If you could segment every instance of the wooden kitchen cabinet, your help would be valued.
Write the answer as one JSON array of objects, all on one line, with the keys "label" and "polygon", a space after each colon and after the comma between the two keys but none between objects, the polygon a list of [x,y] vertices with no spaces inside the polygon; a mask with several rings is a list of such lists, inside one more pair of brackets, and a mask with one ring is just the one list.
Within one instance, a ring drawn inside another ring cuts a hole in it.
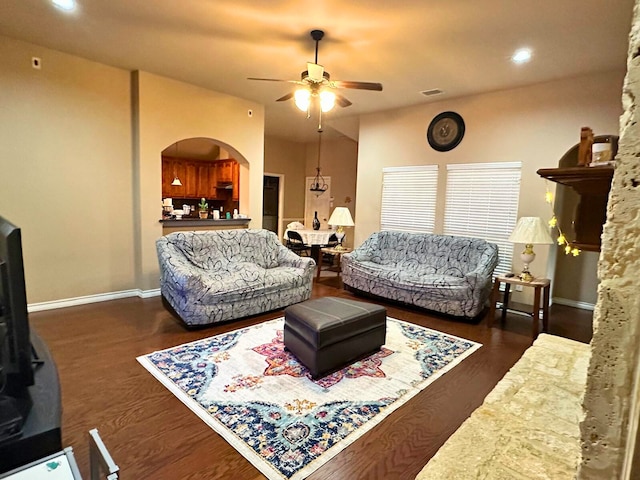
[{"label": "wooden kitchen cabinet", "polygon": [[207,195],[202,195],[207,198],[216,199],[218,198],[217,188],[218,178],[218,169],[215,161],[208,163],[208,188]]},{"label": "wooden kitchen cabinet", "polygon": [[[162,161],[162,197],[193,199],[199,199],[203,197],[207,199],[229,199],[229,189],[233,201],[239,201],[239,163],[232,159],[212,161],[180,159],[165,157]],[[176,175],[183,185],[179,186],[171,185]]]},{"label": "wooden kitchen cabinet", "polygon": [[209,176],[210,166],[209,162],[197,162],[196,177],[196,198],[210,198],[210,180]]},{"label": "wooden kitchen cabinet", "polygon": [[185,171],[184,178],[181,178],[184,188],[184,198],[198,198],[198,191],[197,187],[198,181],[198,169],[200,162],[187,160],[183,162]]},{"label": "wooden kitchen cabinet", "polygon": [[233,179],[233,164],[236,163],[235,160],[230,159],[228,160],[219,160],[215,162],[217,166],[217,173],[218,177],[217,180],[219,184],[226,183],[231,183]]},{"label": "wooden kitchen cabinet", "polygon": [[[185,190],[184,181],[186,172],[184,163],[181,159],[166,158],[162,160],[162,194],[163,198],[168,197],[172,197],[183,198],[185,195]],[[178,186],[171,185],[176,175],[184,185]]]},{"label": "wooden kitchen cabinet", "polygon": [[234,161],[232,171],[232,201],[239,201],[239,163],[236,161]]}]

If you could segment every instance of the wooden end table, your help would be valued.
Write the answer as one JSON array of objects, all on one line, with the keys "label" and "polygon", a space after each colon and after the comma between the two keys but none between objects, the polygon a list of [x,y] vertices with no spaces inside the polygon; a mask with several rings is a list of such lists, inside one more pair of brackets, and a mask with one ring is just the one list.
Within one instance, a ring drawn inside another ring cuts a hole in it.
[{"label": "wooden end table", "polygon": [[496,304],[498,300],[500,284],[505,284],[504,300],[502,306],[501,323],[504,323],[508,307],[510,290],[511,285],[520,285],[524,287],[530,287],[534,288],[534,301],[532,315],[533,324],[532,331],[533,338],[536,339],[539,333],[540,307],[541,293],[542,295],[542,314],[543,332],[547,332],[548,328],[549,305],[550,291],[550,280],[546,278],[537,278],[529,282],[521,280],[516,276],[512,277],[496,276],[493,287],[490,300],[490,308],[488,316],[488,327],[491,328],[494,322]]},{"label": "wooden end table", "polygon": [[347,253],[351,251],[349,248],[337,249],[334,247],[326,247],[320,249],[318,262],[317,263],[318,269],[317,267],[316,279],[320,279],[320,277],[323,265],[322,264],[322,258],[324,253],[329,254],[334,256],[334,264],[330,266],[325,267],[325,270],[329,270],[337,272],[338,277],[341,273],[341,258],[342,254]]}]

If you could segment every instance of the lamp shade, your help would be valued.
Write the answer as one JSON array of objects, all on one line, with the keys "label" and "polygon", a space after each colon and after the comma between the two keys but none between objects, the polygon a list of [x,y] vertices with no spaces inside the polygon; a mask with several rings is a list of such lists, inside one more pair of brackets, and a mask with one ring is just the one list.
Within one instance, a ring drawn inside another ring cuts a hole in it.
[{"label": "lamp shade", "polygon": [[294,101],[296,106],[302,111],[308,111],[310,104],[311,98],[311,94],[308,89],[298,89],[294,95]]},{"label": "lamp shade", "polygon": [[337,226],[355,226],[349,210],[347,207],[336,207],[332,213],[327,224]]},{"label": "lamp shade", "polygon": [[554,242],[548,231],[547,227],[540,217],[521,217],[508,240],[514,243],[529,244],[553,244]]}]

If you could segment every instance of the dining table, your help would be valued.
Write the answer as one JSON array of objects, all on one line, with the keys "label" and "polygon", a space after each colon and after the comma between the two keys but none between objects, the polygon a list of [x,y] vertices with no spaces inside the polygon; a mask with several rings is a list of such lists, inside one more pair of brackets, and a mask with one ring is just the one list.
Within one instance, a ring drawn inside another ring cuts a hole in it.
[{"label": "dining table", "polygon": [[[328,245],[330,237],[335,234],[335,230],[329,229],[322,229],[318,230],[310,229],[299,229],[295,232],[299,233],[302,238],[304,244],[311,247],[311,256],[316,262],[318,264],[320,260],[320,249],[325,246]],[[286,238],[288,229],[285,232],[285,238]]]}]

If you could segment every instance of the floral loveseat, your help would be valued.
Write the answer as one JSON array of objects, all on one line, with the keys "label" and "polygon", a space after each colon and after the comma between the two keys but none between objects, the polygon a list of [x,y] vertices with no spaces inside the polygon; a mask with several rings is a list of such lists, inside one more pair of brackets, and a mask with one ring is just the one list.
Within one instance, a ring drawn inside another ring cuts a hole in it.
[{"label": "floral loveseat", "polygon": [[493,271],[498,262],[498,249],[496,245],[480,239],[431,234],[422,234],[392,231],[373,233],[366,241],[352,252],[342,255],[342,277],[345,288],[367,293],[450,315],[471,318],[477,316],[483,309],[490,293]]},{"label": "floral loveseat", "polygon": [[277,309],[306,300],[310,297],[315,264],[313,259],[300,257],[282,245],[274,232],[258,229],[236,229],[229,230],[175,232],[159,238],[156,243],[161,275],[160,282],[161,294],[187,326],[199,326],[243,317]]}]

